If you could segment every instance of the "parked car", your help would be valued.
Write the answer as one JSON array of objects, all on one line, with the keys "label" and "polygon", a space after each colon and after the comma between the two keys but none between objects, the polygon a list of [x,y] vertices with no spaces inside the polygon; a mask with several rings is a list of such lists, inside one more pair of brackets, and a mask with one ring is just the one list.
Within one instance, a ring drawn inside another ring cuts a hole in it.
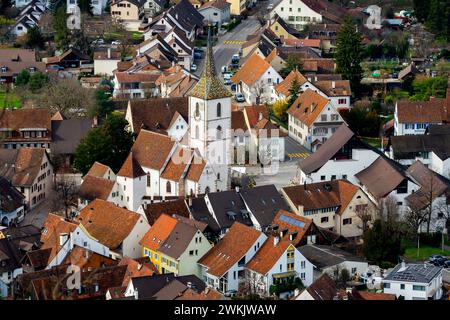
[{"label": "parked car", "polygon": [[203,53],[203,49],[199,47],[194,47],[194,54],[195,52],[202,53]]},{"label": "parked car", "polygon": [[105,43],[104,39],[100,38],[98,39],[97,39],[91,42],[94,44],[104,44]]},{"label": "parked car", "polygon": [[273,4],[269,4],[267,7],[267,10],[270,11],[274,8]]},{"label": "parked car", "polygon": [[232,57],[231,62],[232,64],[236,64],[236,63],[238,64],[240,60],[240,58],[239,54],[234,54]]},{"label": "parked car", "polygon": [[64,70],[64,67],[57,65],[52,65],[48,67],[48,69],[53,70]]},{"label": "parked car", "polygon": [[195,52],[194,50],[194,58],[195,60],[202,59],[202,52]]},{"label": "parked car", "polygon": [[441,258],[438,258],[432,263],[436,266],[444,266],[445,262],[449,260],[448,259],[444,257],[439,257]]},{"label": "parked car", "polygon": [[235,100],[238,102],[245,102],[245,99],[243,95],[241,94],[243,93],[236,93],[235,96]]},{"label": "parked car", "polygon": [[446,260],[448,261],[445,261],[444,266],[444,268],[447,268],[445,269],[450,268],[450,260]]},{"label": "parked car", "polygon": [[196,72],[197,70],[197,65],[195,64],[191,64],[190,69],[191,72]]},{"label": "parked car", "polygon": [[115,40],[111,42],[111,45],[121,45],[121,41],[119,40]]},{"label": "parked car", "polygon": [[231,79],[224,79],[224,84],[227,85],[231,85],[233,82],[232,83]]},{"label": "parked car", "polygon": [[433,255],[429,257],[428,261],[432,263],[438,259],[440,258],[444,258],[440,255]]},{"label": "parked car", "polygon": [[229,70],[228,66],[222,66],[221,69],[222,74],[227,73],[225,72],[229,72]]},{"label": "parked car", "polygon": [[231,79],[232,75],[232,73],[231,72],[227,72],[223,74],[223,78],[226,79]]},{"label": "parked car", "polygon": [[229,290],[227,291],[226,291],[224,295],[226,296],[224,297],[232,297],[236,296],[237,292],[236,290]]}]

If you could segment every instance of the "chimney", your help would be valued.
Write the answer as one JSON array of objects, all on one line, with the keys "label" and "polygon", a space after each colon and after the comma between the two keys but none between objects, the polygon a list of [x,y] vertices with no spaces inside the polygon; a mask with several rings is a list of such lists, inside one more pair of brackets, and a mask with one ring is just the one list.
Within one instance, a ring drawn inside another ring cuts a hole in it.
[{"label": "chimney", "polygon": [[186,284],[188,288],[192,288],[192,283],[191,282],[187,282],[187,284]]},{"label": "chimney", "polygon": [[274,246],[277,246],[279,242],[280,238],[277,236],[275,236],[273,242],[274,242]]},{"label": "chimney", "polygon": [[59,242],[60,246],[63,246],[68,239],[69,238],[69,234],[67,233],[61,233],[59,237],[60,243]]},{"label": "chimney", "polygon": [[258,119],[258,121],[261,121],[263,118],[262,112],[259,112]]},{"label": "chimney", "polygon": [[137,287],[134,292],[134,296],[135,300],[138,300],[138,292]]},{"label": "chimney", "polygon": [[235,189],[236,193],[239,193],[240,189],[239,186],[236,186]]},{"label": "chimney", "polygon": [[336,83],[334,80],[330,83],[332,83],[332,88],[335,89]]},{"label": "chimney", "polygon": [[108,59],[111,59],[111,48],[108,48],[107,51],[107,55]]}]

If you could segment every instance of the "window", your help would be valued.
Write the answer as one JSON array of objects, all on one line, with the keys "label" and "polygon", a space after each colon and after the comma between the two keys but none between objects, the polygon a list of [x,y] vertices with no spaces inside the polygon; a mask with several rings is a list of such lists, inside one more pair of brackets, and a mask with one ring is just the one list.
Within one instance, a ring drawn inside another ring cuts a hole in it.
[{"label": "window", "polygon": [[151,187],[151,178],[150,173],[147,173],[147,187]]},{"label": "window", "polygon": [[197,101],[195,109],[195,115],[194,113],[195,118],[199,118],[200,116],[199,104]]},{"label": "window", "polygon": [[291,249],[287,251],[287,259],[291,259],[294,258],[294,251],[295,250]]},{"label": "window", "polygon": [[320,180],[323,181],[326,179],[326,176],[321,176]]},{"label": "window", "polygon": [[342,175],[342,179],[347,179],[347,175]]},{"label": "window", "polygon": [[339,120],[339,116],[336,114],[331,114],[330,117],[331,117],[331,121],[338,121]]},{"label": "window", "polygon": [[424,291],[426,290],[425,286],[419,285],[413,285],[413,290],[416,291]]},{"label": "window", "polygon": [[218,103],[217,106],[217,117],[221,117],[221,103]]},{"label": "window", "polygon": [[294,263],[288,263],[287,266],[287,270],[290,271],[294,270]]},{"label": "window", "polygon": [[301,280],[305,280],[306,278],[306,273],[301,273],[300,276]]},{"label": "window", "polygon": [[220,180],[220,173],[217,173],[217,180]]},{"label": "window", "polygon": [[400,284],[400,289],[403,290],[405,289],[405,284]]},{"label": "window", "polygon": [[321,117],[321,121],[325,122],[326,120],[327,122],[327,115],[326,114],[322,114]]},{"label": "window", "polygon": [[166,191],[167,193],[171,193],[171,185],[170,181],[167,181],[166,186]]},{"label": "window", "polygon": [[329,221],[329,217],[322,217],[321,219],[321,223],[327,223]]},{"label": "window", "polygon": [[336,175],[332,175],[331,178],[331,180],[335,180],[336,179]]},{"label": "window", "polygon": [[338,104],[346,104],[347,103],[347,99],[345,98],[341,98],[339,99],[338,100]]},{"label": "window", "polygon": [[357,268],[352,268],[351,271],[351,275],[355,274],[357,272]]},{"label": "window", "polygon": [[383,284],[384,288],[390,288],[390,283],[385,283]]},{"label": "window", "polygon": [[193,256],[194,254],[194,250],[190,250],[189,252],[189,256]]},{"label": "window", "polygon": [[222,127],[219,125],[216,130],[216,139],[218,139],[218,140],[222,138]]},{"label": "window", "polygon": [[350,218],[345,218],[347,219],[343,219],[343,225],[353,224],[352,223],[352,219]]},{"label": "window", "polygon": [[199,139],[199,128],[197,125],[195,128],[195,138],[198,139]]},{"label": "window", "polygon": [[158,260],[158,256],[155,252],[154,255],[154,260]]}]

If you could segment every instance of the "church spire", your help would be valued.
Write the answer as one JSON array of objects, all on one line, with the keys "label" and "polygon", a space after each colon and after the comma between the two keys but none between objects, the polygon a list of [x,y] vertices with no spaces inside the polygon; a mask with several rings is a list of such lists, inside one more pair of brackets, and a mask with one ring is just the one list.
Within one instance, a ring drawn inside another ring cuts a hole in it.
[{"label": "church spire", "polygon": [[213,52],[212,46],[211,35],[211,26],[208,29],[208,36],[206,58],[205,62],[205,66],[200,79],[198,82],[190,92],[189,95],[195,97],[206,100],[218,99],[232,96],[231,92],[225,87],[216,74]]}]

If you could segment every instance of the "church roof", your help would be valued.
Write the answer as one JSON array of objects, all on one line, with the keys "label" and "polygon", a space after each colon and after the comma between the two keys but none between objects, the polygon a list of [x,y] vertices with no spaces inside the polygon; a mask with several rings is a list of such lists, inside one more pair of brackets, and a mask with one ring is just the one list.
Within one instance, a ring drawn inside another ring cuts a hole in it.
[{"label": "church roof", "polygon": [[232,96],[231,92],[226,88],[217,76],[216,73],[212,48],[210,39],[210,35],[208,35],[208,44],[206,56],[205,67],[203,71],[200,79],[193,89],[189,92],[189,96],[191,96],[206,100],[210,100],[223,98]]}]

